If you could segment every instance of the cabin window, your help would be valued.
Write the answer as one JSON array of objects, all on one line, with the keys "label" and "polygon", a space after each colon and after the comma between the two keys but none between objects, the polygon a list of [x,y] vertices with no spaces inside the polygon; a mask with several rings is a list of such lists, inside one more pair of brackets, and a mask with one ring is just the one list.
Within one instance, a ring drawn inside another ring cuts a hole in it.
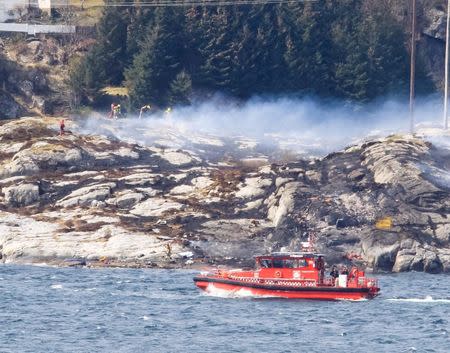
[{"label": "cabin window", "polygon": [[307,265],[307,263],[305,259],[299,259],[298,262],[298,267],[306,267]]},{"label": "cabin window", "polygon": [[296,266],[296,260],[291,259],[287,259],[285,260],[284,261],[284,266],[282,267],[287,268],[295,268]]},{"label": "cabin window", "polygon": [[261,259],[260,262],[260,266],[263,268],[268,268],[272,267],[272,261],[269,259]]},{"label": "cabin window", "polygon": [[276,268],[283,268],[283,260],[281,259],[273,259],[273,267]]}]

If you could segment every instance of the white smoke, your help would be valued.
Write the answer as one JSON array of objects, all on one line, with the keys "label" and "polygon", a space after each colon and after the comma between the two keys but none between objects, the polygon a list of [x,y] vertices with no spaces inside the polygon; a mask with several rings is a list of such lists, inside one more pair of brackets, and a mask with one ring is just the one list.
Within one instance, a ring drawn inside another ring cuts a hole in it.
[{"label": "white smoke", "polygon": [[[380,99],[367,105],[356,105],[338,101],[323,101],[312,98],[269,98],[256,97],[244,103],[240,103],[220,96],[216,96],[207,101],[198,102],[186,107],[175,107],[169,115],[157,111],[144,119],[138,119],[138,115],[128,114],[127,118],[116,121],[108,120],[88,119],[81,130],[87,133],[100,133],[112,135],[120,139],[146,145],[158,144],[179,148],[195,144],[220,146],[224,139],[235,141],[244,141],[274,146],[296,152],[320,155],[339,150],[363,139],[385,136],[394,133],[408,133],[410,124],[409,119],[409,104],[406,100],[390,99]],[[416,128],[440,126],[442,122],[442,103],[438,96],[417,99],[415,107],[415,118]]]}]

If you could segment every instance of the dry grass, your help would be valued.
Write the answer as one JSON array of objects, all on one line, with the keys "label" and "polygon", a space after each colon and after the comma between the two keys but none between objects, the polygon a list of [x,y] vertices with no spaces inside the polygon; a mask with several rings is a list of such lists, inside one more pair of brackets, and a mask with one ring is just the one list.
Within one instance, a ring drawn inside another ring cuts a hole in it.
[{"label": "dry grass", "polygon": [[405,136],[403,135],[397,134],[394,134],[387,136],[386,141],[389,143],[405,142]]},{"label": "dry grass", "polygon": [[55,131],[50,129],[44,124],[40,122],[32,121],[20,121],[15,124],[13,129],[11,129],[9,134],[0,136],[0,140],[4,142],[10,142],[32,141],[33,139],[56,135],[55,134]]},{"label": "dry grass", "polygon": [[227,169],[221,170],[212,171],[210,176],[214,182],[209,188],[217,188],[218,192],[225,193],[230,193],[237,190],[237,184],[245,180],[244,174],[241,170],[237,169]]},{"label": "dry grass", "polygon": [[[78,0],[69,0],[69,4],[74,12],[76,12],[76,24],[83,26],[92,26],[96,24],[101,17],[102,12],[104,8],[104,0],[84,0],[86,1]],[[83,10],[81,7],[83,4]]]},{"label": "dry grass", "polygon": [[[98,230],[103,226],[107,224],[108,223],[102,222],[88,223],[87,221],[83,220],[77,220],[69,219],[69,220],[58,222],[60,224],[60,228],[59,231],[63,233],[74,232],[94,232]],[[109,236],[106,236],[106,241]]]},{"label": "dry grass", "polygon": [[120,87],[108,86],[102,89],[102,91],[106,94],[113,96],[128,96],[128,89],[125,87]]},{"label": "dry grass", "polygon": [[79,7],[83,4],[83,8],[88,9],[86,8],[96,7],[104,5],[104,0],[84,0],[86,1],[78,0],[69,0],[69,4],[72,6]]}]

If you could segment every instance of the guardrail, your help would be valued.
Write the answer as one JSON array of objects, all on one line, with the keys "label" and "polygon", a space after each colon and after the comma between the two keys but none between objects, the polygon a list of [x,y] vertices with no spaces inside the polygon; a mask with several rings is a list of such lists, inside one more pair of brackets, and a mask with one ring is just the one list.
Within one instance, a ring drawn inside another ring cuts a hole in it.
[{"label": "guardrail", "polygon": [[77,27],[73,25],[45,25],[33,24],[11,23],[0,23],[0,32],[20,32],[29,34],[34,35],[41,33],[50,33],[69,34],[73,34],[77,32]]}]

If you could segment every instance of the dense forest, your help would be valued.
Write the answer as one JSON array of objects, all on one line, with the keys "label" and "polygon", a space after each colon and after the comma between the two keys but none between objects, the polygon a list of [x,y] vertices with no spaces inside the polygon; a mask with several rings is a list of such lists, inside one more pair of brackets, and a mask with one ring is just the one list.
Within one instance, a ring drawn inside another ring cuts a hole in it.
[{"label": "dense forest", "polygon": [[80,104],[95,100],[102,88],[109,85],[128,87],[130,108],[136,108],[148,103],[162,107],[179,104],[189,104],[191,97],[218,92],[244,99],[254,95],[312,95],[364,102],[386,94],[404,94],[407,90],[409,77],[407,35],[398,21],[383,1],[361,0],[319,0],[314,2],[231,6],[166,7],[156,8],[132,7],[106,7],[98,25],[97,43],[83,58],[72,61],[70,83],[75,103]]}]

